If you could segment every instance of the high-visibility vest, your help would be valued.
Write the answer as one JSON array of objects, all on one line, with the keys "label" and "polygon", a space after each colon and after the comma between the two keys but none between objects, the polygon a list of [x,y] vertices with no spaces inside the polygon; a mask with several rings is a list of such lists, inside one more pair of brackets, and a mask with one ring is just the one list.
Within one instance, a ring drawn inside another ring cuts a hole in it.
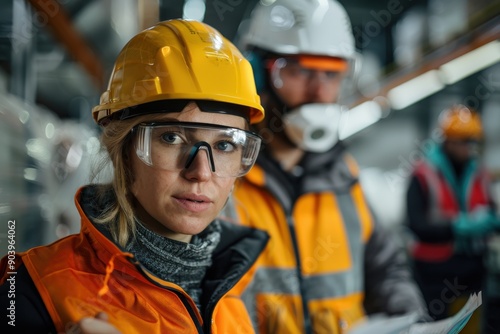
[{"label": "high-visibility vest", "polygon": [[243,298],[256,327],[261,334],[294,333],[304,333],[305,322],[310,322],[314,333],[344,333],[365,316],[363,305],[364,293],[364,256],[365,246],[372,233],[374,221],[357,178],[357,165],[351,157],[344,154],[331,171],[314,175],[305,175],[303,181],[303,193],[294,202],[276,180],[279,176],[274,177],[269,169],[264,170],[261,165],[256,165],[236,186],[234,192],[236,210],[243,224],[265,230],[270,234],[270,241],[255,267],[255,276],[243,294]]},{"label": "high-visibility vest", "polygon": [[[203,297],[207,304],[206,312],[202,315],[189,295],[178,285],[158,278],[145,271],[130,253],[123,252],[93,225],[83,211],[78,201],[81,190],[76,195],[78,209],[82,218],[82,228],[79,234],[69,236],[50,245],[34,248],[26,252],[17,254],[16,267],[24,264],[37,289],[58,333],[65,332],[83,317],[92,317],[102,311],[109,315],[109,321],[124,334],[167,333],[254,333],[253,327],[245,307],[239,296],[229,291],[250,267],[267,240],[261,231],[236,232],[235,227],[228,223],[222,230],[230,235],[224,241],[227,247],[218,254],[222,257],[213,259],[217,267],[208,273],[204,281],[203,291],[208,294]],[[0,264],[0,283],[4,283],[10,270],[6,270],[7,258],[5,256]],[[252,256],[244,251],[252,247]]]},{"label": "high-visibility vest", "polygon": [[[450,224],[462,209],[468,213],[481,206],[489,206],[491,202],[487,189],[488,181],[488,177],[483,171],[478,170],[470,176],[470,179],[464,181],[467,186],[465,190],[465,207],[461,209],[459,202],[458,196],[444,176],[436,167],[423,159],[416,167],[414,173],[423,189],[428,195],[428,222],[431,224]],[[438,243],[428,243],[416,240],[410,251],[413,258],[417,260],[433,262],[441,262],[450,259],[454,253],[454,248],[453,241]]]}]

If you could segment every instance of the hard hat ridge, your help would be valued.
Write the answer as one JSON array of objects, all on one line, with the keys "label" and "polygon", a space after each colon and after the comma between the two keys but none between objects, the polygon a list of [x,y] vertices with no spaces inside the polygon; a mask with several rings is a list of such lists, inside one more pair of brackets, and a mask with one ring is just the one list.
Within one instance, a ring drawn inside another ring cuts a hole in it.
[{"label": "hard hat ridge", "polygon": [[[109,81],[108,89],[101,95],[100,104],[93,108],[93,118],[100,123],[111,115],[142,105],[157,101],[187,100],[196,101],[215,101],[246,108],[246,116],[252,123],[260,121],[265,115],[255,88],[251,66],[235,46],[211,26],[197,21],[176,19],[161,22],[154,26],[139,33],[126,44],[118,56]],[[148,108],[143,108],[145,114]]]}]

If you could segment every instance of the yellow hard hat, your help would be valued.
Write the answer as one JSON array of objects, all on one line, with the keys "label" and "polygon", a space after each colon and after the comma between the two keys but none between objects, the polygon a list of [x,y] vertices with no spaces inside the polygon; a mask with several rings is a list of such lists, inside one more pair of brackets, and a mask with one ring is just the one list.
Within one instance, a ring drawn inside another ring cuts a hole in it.
[{"label": "yellow hard hat", "polygon": [[474,139],[478,140],[482,138],[483,134],[482,126],[479,114],[475,111],[463,105],[454,105],[451,107],[443,111],[439,118],[439,126],[443,132],[444,136],[451,139]]},{"label": "yellow hard hat", "polygon": [[251,66],[236,47],[215,29],[201,22],[190,20],[175,19],[161,22],[135,36],[127,43],[118,56],[109,81],[108,88],[101,96],[99,104],[92,111],[94,120],[99,123],[113,114],[118,115],[122,118],[152,112],[171,111],[171,105],[182,105],[183,101],[196,101],[212,103],[212,109],[216,111],[218,102],[233,105],[233,113],[246,117],[252,124],[264,119],[264,110],[257,95]]}]

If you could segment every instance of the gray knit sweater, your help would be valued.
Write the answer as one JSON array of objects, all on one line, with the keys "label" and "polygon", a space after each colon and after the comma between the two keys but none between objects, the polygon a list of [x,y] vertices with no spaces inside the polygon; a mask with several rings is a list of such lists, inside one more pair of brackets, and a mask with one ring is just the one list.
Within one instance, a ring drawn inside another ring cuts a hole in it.
[{"label": "gray knit sweater", "polygon": [[137,224],[136,237],[128,243],[126,250],[134,254],[139,261],[145,268],[158,277],[162,279],[176,284],[183,288],[185,292],[189,294],[200,310],[201,283],[207,270],[212,265],[212,254],[220,239],[220,224],[217,220],[211,223],[204,231],[197,235],[193,236],[191,243],[187,243],[174,240],[159,235],[145,227],[143,224],[136,220]]}]

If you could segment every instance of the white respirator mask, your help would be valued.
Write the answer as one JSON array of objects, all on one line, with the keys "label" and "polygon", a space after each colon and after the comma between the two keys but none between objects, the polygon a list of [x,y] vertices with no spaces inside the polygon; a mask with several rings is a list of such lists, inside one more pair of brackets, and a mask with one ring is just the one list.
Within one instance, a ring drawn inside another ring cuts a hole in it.
[{"label": "white respirator mask", "polygon": [[305,104],[299,107],[293,109],[286,113],[283,117],[285,132],[290,140],[303,150],[313,152],[325,152],[334,146],[339,141],[339,127],[342,111],[342,107],[337,104],[331,104],[316,103],[312,104]]}]

